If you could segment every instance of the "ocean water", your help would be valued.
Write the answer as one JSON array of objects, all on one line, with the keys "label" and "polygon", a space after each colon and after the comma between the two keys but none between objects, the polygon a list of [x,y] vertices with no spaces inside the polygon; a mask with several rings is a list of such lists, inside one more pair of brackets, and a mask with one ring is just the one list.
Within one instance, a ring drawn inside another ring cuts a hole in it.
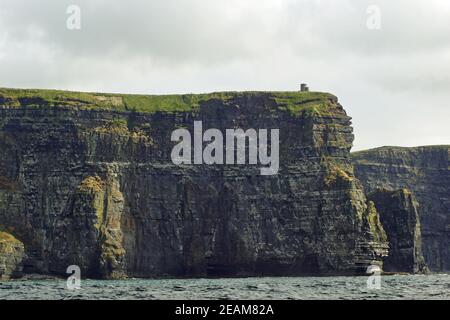
[{"label": "ocean water", "polygon": [[437,274],[435,275],[405,275],[381,276],[381,289],[368,289],[367,284],[367,277],[273,277],[251,278],[201,279],[165,279],[157,280],[153,279],[105,280],[81,280],[81,289],[67,290],[65,279],[39,280],[16,280],[5,282],[0,282],[0,299],[443,299],[450,300],[450,274]]}]

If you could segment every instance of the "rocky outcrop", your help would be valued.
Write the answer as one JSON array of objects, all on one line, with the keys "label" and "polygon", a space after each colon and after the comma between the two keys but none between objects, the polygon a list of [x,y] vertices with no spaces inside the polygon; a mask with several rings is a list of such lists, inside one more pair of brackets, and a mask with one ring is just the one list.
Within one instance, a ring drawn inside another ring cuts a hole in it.
[{"label": "rocky outcrop", "polygon": [[372,192],[379,188],[393,190],[405,188],[411,191],[417,199],[419,205],[418,210],[420,218],[422,239],[423,239],[422,249],[426,263],[432,271],[450,271],[450,162],[449,158],[450,146],[430,146],[428,147],[405,148],[397,147],[385,147],[353,153],[352,157],[354,161],[355,173],[367,192]]},{"label": "rocky outcrop", "polygon": [[22,274],[22,264],[24,256],[24,245],[12,235],[8,233],[0,231],[0,280],[7,280],[13,277],[20,277]]},{"label": "rocky outcrop", "polygon": [[[155,96],[103,95],[46,91],[28,91],[0,90],[0,178],[0,226],[13,228],[24,244],[27,255],[24,267],[26,272],[64,274],[67,266],[75,264],[81,267],[83,276],[110,278],[164,276],[192,276],[350,274],[365,270],[369,264],[380,264],[387,251],[386,236],[374,206],[367,201],[359,183],[354,177],[349,151],[353,140],[349,117],[333,95],[310,92],[270,92],[218,93],[205,95]],[[280,129],[280,167],[277,175],[261,176],[259,166],[245,165],[174,165],[170,157],[172,148],[171,133],[178,128],[192,129],[196,120],[202,121],[204,128],[216,128],[224,132],[228,128]]]},{"label": "rocky outcrop", "polygon": [[395,190],[397,191],[382,190],[378,190],[368,195],[369,200],[373,201],[379,214],[381,223],[386,233],[389,244],[389,254],[385,259],[383,265],[386,272],[427,273],[427,268],[422,253],[422,242],[417,202],[412,194],[407,189]]}]

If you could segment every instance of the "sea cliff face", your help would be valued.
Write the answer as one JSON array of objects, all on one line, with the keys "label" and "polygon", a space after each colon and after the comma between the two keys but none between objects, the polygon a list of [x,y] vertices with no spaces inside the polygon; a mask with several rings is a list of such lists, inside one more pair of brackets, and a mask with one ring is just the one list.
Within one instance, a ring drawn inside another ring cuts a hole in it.
[{"label": "sea cliff face", "polygon": [[417,201],[410,191],[406,189],[391,191],[383,189],[380,189],[368,195],[368,199],[373,202],[380,216],[380,220],[386,233],[389,244],[389,255],[383,260],[383,267],[384,271],[391,272],[423,273],[427,273],[428,269],[422,253],[422,241]]},{"label": "sea cliff face", "polygon": [[[304,275],[311,274],[353,274],[364,270],[371,264],[380,264],[387,251],[386,237],[374,205],[368,202],[359,183],[354,177],[349,151],[353,140],[350,119],[334,96],[320,93],[277,92],[218,93],[206,95],[152,96],[107,95],[34,90],[24,91],[1,89],[0,94],[0,229],[9,232],[23,243],[26,254],[23,271],[63,275],[69,265],[80,265],[83,276],[109,278],[166,276]],[[280,167],[277,175],[261,176],[257,165],[174,165],[171,160],[171,132],[178,128],[192,129],[194,121],[202,121],[204,128],[280,129]]]},{"label": "sea cliff face", "polygon": [[352,157],[354,161],[356,175],[363,184],[366,191],[370,193],[380,189],[396,190],[403,188],[410,190],[417,200],[421,227],[422,243],[422,248],[425,261],[432,271],[450,271],[450,159],[450,146],[429,146],[427,147],[406,148],[394,147],[385,147],[353,153]]}]

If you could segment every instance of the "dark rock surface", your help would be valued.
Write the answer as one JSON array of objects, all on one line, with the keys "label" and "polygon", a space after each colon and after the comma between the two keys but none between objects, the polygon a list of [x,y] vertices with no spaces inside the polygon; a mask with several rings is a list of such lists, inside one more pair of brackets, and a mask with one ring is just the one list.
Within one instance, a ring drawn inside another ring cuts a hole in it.
[{"label": "dark rock surface", "polygon": [[[200,103],[198,109],[186,111],[139,113],[131,111],[99,110],[75,105],[65,106],[27,103],[23,98],[18,106],[12,103],[0,108],[0,228],[14,228],[14,235],[24,243],[26,252],[25,271],[50,274],[64,274],[67,266],[75,264],[81,267],[83,276],[110,278],[164,276],[195,276],[349,274],[365,270],[369,264],[380,264],[387,251],[386,237],[373,204],[368,203],[359,183],[354,177],[349,151],[352,145],[353,137],[350,119],[334,97],[328,94],[323,100],[305,99],[293,102],[299,109],[293,114],[279,94],[277,99],[270,93],[240,93],[226,100],[214,98]],[[182,127],[191,129],[195,120],[202,120],[204,128],[251,128],[280,129],[280,169],[277,175],[261,177],[258,166],[230,165],[173,165],[170,159],[172,130]]]},{"label": "dark rock surface", "polygon": [[394,191],[384,190],[378,190],[368,195],[368,199],[374,202],[376,209],[379,214],[381,223],[386,233],[389,244],[389,255],[384,260],[383,267],[384,271],[391,272],[426,273],[427,269],[422,252],[422,241],[418,211],[418,205],[413,195],[406,188]]},{"label": "dark rock surface", "polygon": [[372,192],[380,188],[395,190],[403,188],[410,190],[417,199],[419,206],[418,210],[420,218],[422,239],[423,239],[422,249],[426,263],[432,271],[450,271],[450,163],[449,158],[450,146],[429,146],[427,147],[404,148],[396,147],[385,147],[353,153],[352,157],[354,162],[356,176],[363,184],[366,192]]}]

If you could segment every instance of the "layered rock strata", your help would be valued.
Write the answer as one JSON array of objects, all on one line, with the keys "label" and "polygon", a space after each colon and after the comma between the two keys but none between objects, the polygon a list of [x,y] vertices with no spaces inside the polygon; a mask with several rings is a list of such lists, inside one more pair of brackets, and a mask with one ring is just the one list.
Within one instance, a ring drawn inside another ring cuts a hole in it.
[{"label": "layered rock strata", "polygon": [[426,147],[405,148],[397,147],[385,147],[353,153],[352,157],[355,165],[355,174],[363,184],[366,191],[370,193],[378,189],[384,189],[395,190],[405,188],[411,191],[413,195],[417,198],[423,243],[422,248],[425,261],[431,270],[438,272],[450,270],[450,158],[450,146],[428,146]]},{"label": "layered rock strata", "polygon": [[406,188],[394,191],[384,190],[378,190],[367,196],[373,202],[380,216],[380,220],[386,233],[389,244],[389,255],[385,258],[383,266],[384,271],[391,272],[424,273],[428,270],[422,254],[422,241],[418,211],[418,204],[413,195]]},{"label": "layered rock strata", "polygon": [[[133,96],[1,89],[0,97],[0,228],[13,228],[15,236],[23,242],[27,256],[23,266],[26,272],[64,274],[68,265],[80,265],[83,276],[107,278],[174,276],[318,275],[353,274],[366,270],[368,265],[381,263],[387,252],[386,236],[373,203],[368,203],[358,181],[354,178],[350,155],[353,137],[350,119],[333,95],[310,92],[255,92],[168,96]],[[216,128],[224,132],[229,128],[280,129],[280,167],[277,175],[262,176],[257,165],[174,165],[170,157],[172,148],[171,133],[178,128],[192,129],[194,121],[202,121],[204,128]]]}]

